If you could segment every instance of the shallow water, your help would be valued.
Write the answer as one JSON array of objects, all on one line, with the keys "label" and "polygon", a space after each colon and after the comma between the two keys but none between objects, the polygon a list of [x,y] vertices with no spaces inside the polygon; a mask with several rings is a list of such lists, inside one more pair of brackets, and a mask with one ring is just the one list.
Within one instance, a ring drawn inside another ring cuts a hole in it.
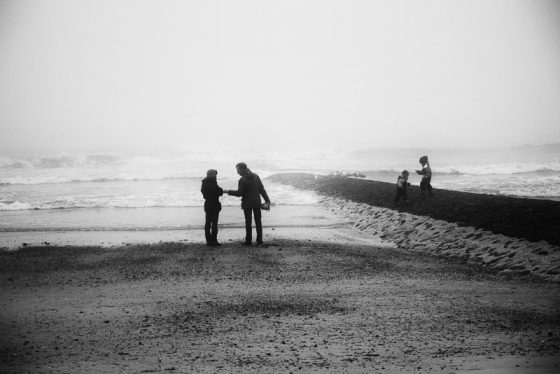
[{"label": "shallow water", "polygon": [[[14,249],[20,247],[25,243],[29,245],[43,245],[47,242],[52,245],[115,245],[127,243],[185,240],[199,242],[204,241],[204,212],[202,207],[157,207],[153,208],[113,208],[18,211],[4,212],[0,217],[0,248]],[[346,221],[316,204],[293,206],[273,206],[270,211],[262,211],[263,229],[265,236],[284,233],[293,238],[305,230],[307,239],[311,231],[322,237],[327,233],[319,235],[321,231],[333,231],[331,237],[336,234],[337,230],[352,227]],[[219,239],[242,240],[244,236],[244,219],[243,212],[239,207],[225,206],[220,213],[219,228]]]}]

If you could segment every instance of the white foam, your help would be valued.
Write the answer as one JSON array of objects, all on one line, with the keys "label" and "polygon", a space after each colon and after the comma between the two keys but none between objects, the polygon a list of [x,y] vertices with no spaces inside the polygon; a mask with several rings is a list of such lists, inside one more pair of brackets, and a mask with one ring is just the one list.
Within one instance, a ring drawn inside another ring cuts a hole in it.
[{"label": "white foam", "polygon": [[12,202],[0,202],[0,211],[6,211],[25,210],[32,209],[32,207],[30,204],[21,202],[19,201],[16,201]]}]

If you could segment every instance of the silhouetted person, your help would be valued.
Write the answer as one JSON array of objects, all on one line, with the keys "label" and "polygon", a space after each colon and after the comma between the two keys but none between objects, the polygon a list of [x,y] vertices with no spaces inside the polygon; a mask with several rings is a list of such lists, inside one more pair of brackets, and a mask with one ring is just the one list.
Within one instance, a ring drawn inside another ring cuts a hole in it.
[{"label": "silhouetted person", "polygon": [[419,159],[419,163],[423,166],[421,170],[416,170],[417,174],[421,175],[422,179],[420,184],[421,194],[425,196],[426,192],[431,196],[432,194],[433,196],[431,183],[432,173],[427,156],[423,156]]},{"label": "silhouetted person", "polygon": [[261,194],[265,201],[264,208],[268,209],[270,205],[270,200],[264,187],[258,175],[251,172],[245,163],[241,162],[236,165],[237,172],[241,177],[239,180],[237,190],[226,190],[225,192],[233,196],[238,196],[242,197],[241,206],[244,212],[246,233],[244,245],[252,245],[252,215],[254,215],[257,236],[256,239],[257,245],[263,244],[261,213]]},{"label": "silhouetted person", "polygon": [[410,185],[408,181],[409,173],[406,169],[398,176],[397,183],[397,190],[395,200],[395,204],[397,204],[401,198],[401,196],[404,200],[404,202],[408,202],[408,195],[407,190]]},{"label": "silhouetted person", "polygon": [[218,186],[217,181],[217,171],[213,169],[207,170],[207,177],[202,180],[202,184],[201,191],[205,200],[204,207],[206,216],[205,225],[205,236],[207,245],[212,246],[217,246],[222,245],[217,241],[219,213],[221,210],[221,204],[218,198],[223,195],[223,189]]}]

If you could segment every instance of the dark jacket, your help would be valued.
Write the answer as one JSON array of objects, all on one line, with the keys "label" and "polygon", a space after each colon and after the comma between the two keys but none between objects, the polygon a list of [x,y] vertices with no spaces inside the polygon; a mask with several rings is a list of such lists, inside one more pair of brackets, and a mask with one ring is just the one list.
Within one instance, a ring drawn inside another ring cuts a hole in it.
[{"label": "dark jacket", "polygon": [[202,184],[201,191],[205,201],[204,207],[205,211],[221,211],[221,204],[218,198],[223,195],[223,189],[218,186],[216,179],[207,177],[202,180]]},{"label": "dark jacket", "polygon": [[245,174],[240,177],[238,184],[238,191],[229,190],[227,194],[242,197],[241,206],[243,209],[256,208],[261,208],[261,202],[260,195],[264,198],[265,202],[270,203],[270,200],[259,176],[253,173],[248,169]]}]

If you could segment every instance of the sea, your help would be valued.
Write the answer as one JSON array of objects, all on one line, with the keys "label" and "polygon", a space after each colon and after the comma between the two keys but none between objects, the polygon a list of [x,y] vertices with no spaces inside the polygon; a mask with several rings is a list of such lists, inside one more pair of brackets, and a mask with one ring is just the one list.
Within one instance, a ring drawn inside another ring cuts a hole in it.
[{"label": "sea", "polygon": [[[419,185],[420,177],[414,171],[420,167],[418,160],[421,155],[428,155],[433,173],[432,184],[434,188],[537,199],[560,200],[560,143],[509,147],[480,148],[322,149],[259,150],[175,149],[79,151],[71,152],[48,152],[0,151],[0,232],[53,231],[177,230],[203,227],[203,199],[200,191],[201,181],[209,168],[218,170],[218,184],[225,189],[236,189],[238,177],[235,171],[235,163],[243,161],[262,178],[273,204],[272,209],[295,208],[303,210],[318,203],[319,197],[314,192],[298,190],[289,186],[273,183],[265,178],[275,173],[302,172],[326,175],[339,173],[359,175],[366,179],[395,183],[400,171],[407,169],[410,173],[409,182]],[[239,211],[240,199],[232,196],[223,196],[222,203],[227,213],[221,222],[226,225],[242,225],[242,217]]]}]

